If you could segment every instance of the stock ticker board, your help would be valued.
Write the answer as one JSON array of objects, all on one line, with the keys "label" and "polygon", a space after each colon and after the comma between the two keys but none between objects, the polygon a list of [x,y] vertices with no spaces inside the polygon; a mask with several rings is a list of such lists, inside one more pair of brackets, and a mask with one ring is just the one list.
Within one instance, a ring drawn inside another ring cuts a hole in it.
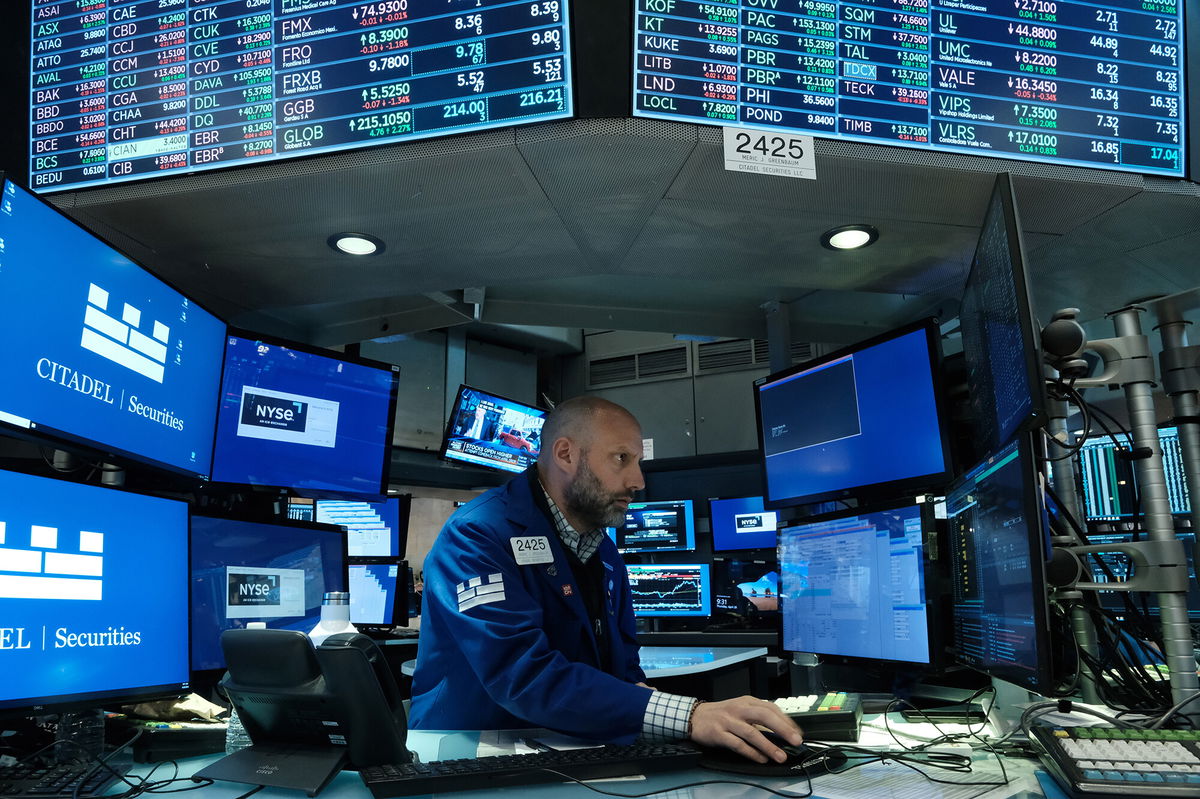
[{"label": "stock ticker board", "polygon": [[859,141],[1174,176],[1184,175],[1184,50],[1182,0],[1102,0],[1098,3],[1036,0],[636,0],[634,113],[638,116],[731,126],[763,127]]},{"label": "stock ticker board", "polygon": [[121,181],[571,116],[567,0],[381,0],[373,2],[338,0],[33,0],[31,41],[30,184],[36,190],[51,190]]}]

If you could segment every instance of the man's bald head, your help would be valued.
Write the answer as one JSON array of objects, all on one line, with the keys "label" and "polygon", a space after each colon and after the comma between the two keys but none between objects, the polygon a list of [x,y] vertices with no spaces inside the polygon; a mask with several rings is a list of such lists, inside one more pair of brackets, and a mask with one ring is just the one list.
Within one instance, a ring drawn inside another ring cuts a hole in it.
[{"label": "man's bald head", "polygon": [[562,401],[547,416],[541,431],[540,442],[539,463],[546,465],[553,457],[553,442],[560,438],[568,438],[584,449],[588,449],[598,430],[606,423],[618,419],[631,422],[640,428],[635,417],[621,405],[596,396],[581,396]]}]

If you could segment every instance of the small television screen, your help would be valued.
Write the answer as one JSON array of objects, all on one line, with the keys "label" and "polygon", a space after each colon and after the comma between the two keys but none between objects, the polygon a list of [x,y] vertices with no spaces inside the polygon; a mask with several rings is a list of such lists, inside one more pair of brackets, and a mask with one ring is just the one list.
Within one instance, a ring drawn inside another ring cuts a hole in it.
[{"label": "small television screen", "polygon": [[378,557],[401,558],[405,555],[411,496],[390,497],[382,502],[320,499],[316,501],[315,521],[344,526],[347,531],[348,553],[349,557]]},{"label": "small television screen", "polygon": [[766,510],[761,496],[709,500],[710,520],[714,551],[775,548],[778,513],[773,510]]},{"label": "small television screen", "polygon": [[755,381],[755,400],[768,509],[849,497],[891,498],[939,484],[950,478],[948,450],[941,407],[939,369],[939,331],[932,318],[843,349]]},{"label": "small television screen", "polygon": [[442,458],[481,466],[507,472],[521,472],[537,460],[541,445],[541,431],[547,412],[538,408],[464,385],[459,390],[450,414],[440,453]]},{"label": "small television screen", "polygon": [[[1079,459],[1082,482],[1081,500],[1087,520],[1095,522],[1128,520],[1133,517],[1136,505],[1137,487],[1136,473],[1132,461],[1121,455],[1131,447],[1129,436],[1118,433],[1115,437],[1121,446],[1120,451],[1112,438],[1106,435],[1091,436],[1084,441],[1079,451]],[[1191,513],[1190,498],[1178,428],[1171,426],[1158,429],[1158,433],[1168,497],[1172,514],[1184,516]]]},{"label": "small television screen", "polygon": [[778,551],[782,577],[783,648],[791,651],[899,662],[929,664],[931,656],[928,588],[932,575],[927,574],[926,537],[932,534],[932,509],[926,504],[913,503],[879,510],[858,509],[819,516],[780,530]]},{"label": "small television screen", "polygon": [[695,549],[694,509],[692,500],[664,500],[630,503],[626,512],[624,525],[615,529],[615,540],[620,551],[624,553],[673,551],[690,551]]},{"label": "small television screen", "polygon": [[706,563],[691,563],[687,564],[629,564],[627,567],[635,616],[646,617],[670,617],[709,616],[711,609],[711,583],[710,566]]},{"label": "small television screen", "polygon": [[324,593],[347,590],[346,535],[341,527],[302,522],[264,523],[193,515],[191,522],[191,595],[192,603],[191,658],[193,672],[224,668],[220,632],[256,621],[265,622],[269,628],[291,629],[307,633],[319,622]]},{"label": "small television screen", "polygon": [[992,452],[1010,440],[1018,430],[1028,429],[1045,420],[1045,392],[1039,333],[1035,329],[1031,293],[1025,268],[1021,228],[1009,173],[997,175],[965,286],[959,314],[972,420],[983,452]]},{"label": "small television screen", "polygon": [[777,617],[779,610],[780,573],[775,559],[768,560],[729,558],[714,558],[712,565],[713,578],[713,615],[726,614],[741,616],[766,616]]},{"label": "small television screen", "polygon": [[408,601],[409,595],[409,569],[406,561],[393,557],[376,557],[372,558],[351,558],[348,564],[348,579],[350,598],[350,622],[363,631],[381,630],[397,626],[407,626],[409,615]]},{"label": "small television screen", "polygon": [[399,367],[254,334],[230,334],[226,339],[213,468],[213,481],[356,495],[379,495],[385,493],[393,429]]},{"label": "small television screen", "polygon": [[0,427],[9,426],[30,435],[77,444],[196,477],[209,477],[224,325],[220,320],[49,205],[5,179],[0,200],[0,342]]},{"label": "small television screen", "polygon": [[1048,554],[1047,521],[1029,433],[1024,433],[968,470],[949,487],[946,498],[953,597],[953,647],[957,661],[990,675],[1044,694],[1050,690],[1053,672],[1050,652],[1048,594],[1044,564]]},{"label": "small television screen", "polygon": [[0,715],[26,715],[188,693],[188,604],[187,543],[188,511],[186,503],[60,480],[0,470],[0,674]]}]

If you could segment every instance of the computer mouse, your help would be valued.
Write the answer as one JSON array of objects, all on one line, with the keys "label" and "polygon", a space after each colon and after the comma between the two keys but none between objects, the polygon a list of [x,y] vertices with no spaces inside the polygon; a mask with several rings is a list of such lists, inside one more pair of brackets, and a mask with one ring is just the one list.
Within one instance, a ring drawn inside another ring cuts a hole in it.
[{"label": "computer mouse", "polygon": [[801,777],[811,777],[826,773],[844,764],[848,758],[840,750],[817,743],[803,743],[799,745],[792,745],[773,732],[763,731],[763,735],[787,754],[787,759],[782,763],[771,761],[767,763],[757,763],[729,749],[713,747],[703,748],[699,765],[704,768],[732,773],[758,776]]}]

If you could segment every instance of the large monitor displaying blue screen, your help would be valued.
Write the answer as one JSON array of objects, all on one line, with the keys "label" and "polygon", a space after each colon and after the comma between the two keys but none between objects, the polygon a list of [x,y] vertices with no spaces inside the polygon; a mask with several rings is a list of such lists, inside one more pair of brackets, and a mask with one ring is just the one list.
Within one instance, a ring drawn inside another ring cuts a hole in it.
[{"label": "large monitor displaying blue screen", "polygon": [[925,664],[930,663],[931,654],[925,547],[926,535],[932,535],[932,511],[919,503],[878,511],[841,512],[782,529],[779,535],[779,560],[782,576],[783,647],[790,651]]},{"label": "large monitor displaying blue screen", "polygon": [[224,668],[224,659],[219,641],[221,632],[255,621],[265,622],[268,627],[310,632],[318,622],[325,592],[347,590],[346,537],[341,527],[294,522],[270,524],[200,516],[191,517],[191,586],[192,614],[191,663],[194,671]]},{"label": "large monitor displaying blue screen", "polygon": [[482,466],[500,471],[520,472],[536,461],[541,449],[541,431],[547,412],[538,408],[466,385],[461,385],[452,408],[439,455],[445,459]]},{"label": "large monitor displaying blue screen", "polygon": [[712,547],[714,551],[775,548],[778,516],[776,511],[765,509],[762,496],[745,497],[709,500],[710,520],[713,542]]},{"label": "large monitor displaying blue screen", "polygon": [[768,0],[710,3],[700,0],[636,0],[634,32],[634,115],[725,126],[745,152],[795,159],[792,133],[940,151],[1179,176],[1185,171],[1184,2],[1091,3],[1048,0],[841,2],[824,0],[784,3]]},{"label": "large monitor displaying blue screen", "polygon": [[403,558],[406,549],[408,521],[411,497],[407,496],[401,497],[390,497],[382,502],[322,499],[315,502],[315,522],[340,525],[347,529],[348,553],[349,557],[384,557]]},{"label": "large monitor displaying blue screen", "polygon": [[932,319],[827,355],[755,381],[755,396],[766,491],[766,506],[772,508],[831,499],[878,494],[896,495],[937,484],[949,478],[949,460],[940,407],[938,372],[940,351],[937,328]]},{"label": "large monitor displaying blue screen", "polygon": [[710,616],[712,589],[709,563],[676,564],[627,564],[634,614],[640,617]]},{"label": "large monitor displaying blue screen", "polygon": [[624,524],[615,529],[615,542],[622,553],[674,551],[690,551],[695,549],[694,518],[693,500],[663,500],[630,503],[626,511]]},{"label": "large monitor displaying blue screen", "polygon": [[211,466],[212,437],[225,324],[56,210],[6,179],[0,197],[0,342],[0,422],[27,432],[70,442],[196,476],[208,477]]},{"label": "large monitor displaying blue screen", "polygon": [[31,184],[39,190],[69,188],[225,167],[565,117],[572,115],[568,0],[451,3],[327,0],[205,2],[177,0],[99,4],[36,0],[32,17],[29,127]]},{"label": "large monitor displaying blue screen", "polygon": [[187,693],[189,612],[187,560],[188,512],[186,503],[0,470],[0,624],[3,628],[0,652],[0,714],[21,714],[100,705],[155,696]]},{"label": "large monitor displaying blue screen", "polygon": [[227,337],[213,465],[214,481],[378,496],[385,491],[392,436],[399,367],[312,348],[278,339],[232,334]]}]

